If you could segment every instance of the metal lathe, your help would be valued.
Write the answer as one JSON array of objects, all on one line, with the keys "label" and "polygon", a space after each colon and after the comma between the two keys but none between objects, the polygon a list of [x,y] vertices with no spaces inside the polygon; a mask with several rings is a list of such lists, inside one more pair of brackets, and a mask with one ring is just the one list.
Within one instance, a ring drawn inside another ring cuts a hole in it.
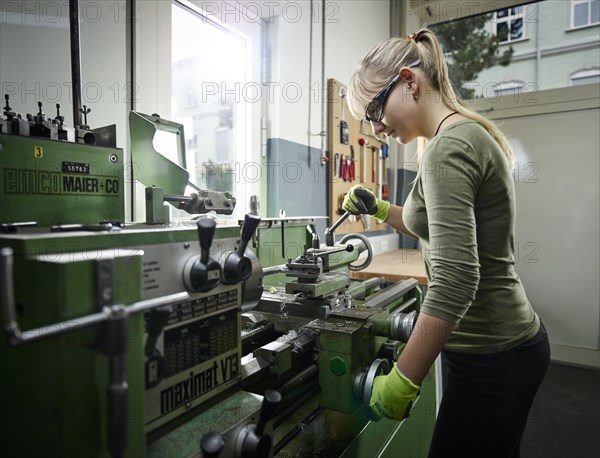
[{"label": "metal lathe", "polygon": [[[374,255],[369,241],[362,233],[335,237],[336,221],[321,236],[316,229],[317,216],[264,218],[249,210],[242,220],[230,219],[238,202],[232,193],[202,189],[191,182],[183,161],[173,161],[155,150],[152,141],[158,129],[174,134],[179,141],[177,156],[185,159],[183,126],[160,117],[131,111],[129,119],[131,163],[116,145],[116,126],[92,129],[81,117],[80,96],[74,95],[75,126],[66,126],[58,105],[55,118],[47,117],[41,101],[36,115],[15,114],[6,95],[0,121],[0,305],[2,309],[0,404],[2,456],[95,457],[321,457],[424,456],[436,414],[435,379],[433,372],[424,380],[407,422],[374,419],[368,406],[374,378],[390,370],[411,333],[423,296],[415,279],[389,285],[381,279],[354,280],[349,273],[366,267]],[[143,207],[143,221],[126,221],[126,187]],[[76,71],[72,87],[80,87]]]},{"label": "metal lathe", "polygon": [[[1,210],[0,215],[0,280],[4,336],[0,345],[0,357],[5,368],[1,383],[3,447],[12,456],[248,457],[287,456],[371,456],[375,449],[382,456],[419,456],[435,418],[433,376],[428,377],[412,410],[410,422],[371,421],[368,405],[373,377],[389,370],[412,331],[422,296],[415,280],[388,285],[378,278],[363,281],[353,280],[348,273],[369,263],[372,253],[368,238],[352,233],[334,242],[333,226],[326,231],[324,244],[315,230],[315,217],[262,219],[249,212],[242,221],[226,219],[237,203],[231,194],[201,190],[185,196],[186,172],[163,157],[158,168],[150,162],[160,154],[152,150],[150,133],[158,126],[175,124],[154,116],[131,112],[132,155],[149,166],[136,177],[145,187],[146,222],[125,223],[123,198],[124,180],[122,151],[115,147],[36,136],[31,125],[10,130],[17,121],[5,114],[0,135]],[[187,210],[190,218],[173,225],[169,218],[169,207]]]}]

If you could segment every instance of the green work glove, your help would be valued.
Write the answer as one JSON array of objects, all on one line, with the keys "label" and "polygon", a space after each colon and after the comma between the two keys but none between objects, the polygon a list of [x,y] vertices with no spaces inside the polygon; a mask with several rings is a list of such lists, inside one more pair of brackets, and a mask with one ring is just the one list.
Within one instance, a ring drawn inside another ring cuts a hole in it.
[{"label": "green work glove", "polygon": [[343,202],[343,209],[354,215],[361,214],[367,214],[372,215],[379,220],[383,222],[387,220],[389,212],[390,203],[377,198],[373,192],[361,185],[354,185],[346,195]]},{"label": "green work glove", "polygon": [[407,417],[414,399],[419,389],[419,387],[402,374],[394,363],[394,368],[386,375],[376,377],[373,383],[373,387],[369,405],[372,411],[378,416],[400,421]]}]

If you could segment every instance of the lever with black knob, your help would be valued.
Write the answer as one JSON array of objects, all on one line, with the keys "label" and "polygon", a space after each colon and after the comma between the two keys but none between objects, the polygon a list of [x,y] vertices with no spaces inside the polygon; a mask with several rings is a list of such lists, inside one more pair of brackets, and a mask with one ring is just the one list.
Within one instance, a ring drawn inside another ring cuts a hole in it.
[{"label": "lever with black knob", "polygon": [[249,422],[239,430],[229,431],[223,435],[215,431],[205,434],[200,441],[200,447],[203,458],[218,458],[219,456],[235,458],[270,458],[272,450],[272,429],[269,424],[282,398],[281,394],[277,390],[269,389],[265,392],[256,424]]},{"label": "lever with black knob", "polygon": [[199,242],[201,251],[200,257],[193,262],[188,272],[183,273],[186,286],[193,291],[200,292],[206,292],[214,288],[219,285],[221,278],[221,267],[219,263],[210,257],[209,251],[213,240],[216,228],[216,222],[211,218],[206,217],[198,220],[197,225]]},{"label": "lever with black knob", "polygon": [[311,235],[312,239],[311,242],[311,247],[314,249],[319,249],[320,247],[320,240],[318,235],[314,224],[307,224],[307,229]]},{"label": "lever with black knob", "polygon": [[165,371],[165,365],[164,358],[157,348],[157,342],[165,327],[173,310],[172,304],[153,308],[148,314],[146,322],[146,329],[147,337],[144,349],[145,383],[146,388],[151,388],[157,385],[163,380]]},{"label": "lever with black knob", "polygon": [[246,249],[249,242],[252,238],[261,220],[257,215],[249,213],[245,215],[243,226],[241,230],[241,235],[237,245],[236,250],[224,253],[222,258],[223,270],[223,283],[228,284],[233,284],[238,282],[247,280],[250,276],[252,272],[252,262],[245,254]]},{"label": "lever with black knob", "polygon": [[250,425],[246,430],[246,434],[242,444],[241,456],[252,458],[265,458],[269,457],[272,445],[272,439],[270,434],[266,434],[267,423],[271,420],[282,398],[281,394],[277,391],[272,389],[265,390],[258,421],[256,425]]}]

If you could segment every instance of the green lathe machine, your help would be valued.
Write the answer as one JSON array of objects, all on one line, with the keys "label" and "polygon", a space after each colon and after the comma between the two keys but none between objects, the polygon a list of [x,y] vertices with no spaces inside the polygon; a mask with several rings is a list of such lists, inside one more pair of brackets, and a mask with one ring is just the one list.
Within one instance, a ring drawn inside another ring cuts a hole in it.
[{"label": "green lathe machine", "polygon": [[[229,194],[201,190],[189,196],[177,195],[186,183],[172,184],[169,178],[139,176],[140,180],[166,185],[146,188],[146,223],[124,223],[122,195],[82,191],[80,195],[31,193],[33,181],[12,195],[10,176],[29,176],[24,170],[37,170],[37,177],[55,172],[57,186],[67,186],[73,176],[102,180],[90,164],[117,157],[115,164],[123,164],[119,149],[5,133],[0,134],[0,166],[3,190],[12,204],[2,208],[0,289],[2,300],[4,337],[0,344],[0,356],[6,369],[0,383],[4,450],[11,456],[162,457],[375,456],[423,456],[436,414],[433,375],[426,380],[408,422],[371,421],[367,404],[374,377],[390,369],[410,334],[422,297],[415,280],[386,286],[379,278],[359,282],[350,278],[350,270],[363,268],[371,259],[371,245],[362,234],[349,234],[333,244],[335,225],[326,232],[327,243],[322,244],[314,229],[315,218],[262,219],[249,212],[242,222],[217,216],[231,213],[236,200]],[[140,154],[154,156],[146,127],[131,131],[133,160]],[[197,210],[177,226],[169,225],[169,206]],[[155,117],[132,113],[132,127],[139,122],[153,126],[169,124]],[[31,166],[32,146],[44,149],[44,156]],[[123,190],[123,172],[114,168],[115,188]],[[93,209],[74,211],[83,199],[94,202]],[[87,173],[73,174],[64,164],[76,164]],[[172,163],[173,176],[185,177],[178,165]]]},{"label": "green lathe machine", "polygon": [[[373,256],[369,241],[362,234],[349,234],[336,241],[334,232],[340,221],[326,230],[323,244],[315,229],[316,217],[262,218],[249,211],[242,220],[229,219],[238,201],[229,193],[200,189],[189,182],[182,140],[174,162],[154,150],[151,142],[157,130],[165,130],[183,140],[183,126],[152,115],[130,112],[131,162],[139,165],[131,183],[125,177],[124,151],[115,147],[114,127],[92,129],[78,117],[73,128],[65,126],[60,115],[46,119],[40,102],[37,115],[24,118],[13,112],[7,96],[0,124],[0,294],[2,317],[0,400],[3,456],[110,457],[321,457],[425,456],[435,417],[436,407],[434,375],[427,376],[407,422],[372,419],[368,406],[374,377],[389,370],[412,331],[423,296],[415,280],[388,285],[381,279],[353,280],[349,272],[366,267]],[[125,221],[125,185],[144,193],[145,220],[136,222]],[[190,215],[171,224],[175,208]],[[80,97],[74,95],[74,112],[78,114]]]}]

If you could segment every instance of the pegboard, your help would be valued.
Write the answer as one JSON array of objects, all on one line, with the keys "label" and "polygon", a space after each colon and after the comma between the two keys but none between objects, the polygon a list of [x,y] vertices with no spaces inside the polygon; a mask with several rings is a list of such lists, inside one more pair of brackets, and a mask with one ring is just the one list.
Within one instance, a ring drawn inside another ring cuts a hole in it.
[{"label": "pegboard", "polygon": [[[375,137],[372,133],[370,123],[354,119],[349,112],[345,95],[347,92],[346,87],[334,79],[328,79],[328,86],[327,149],[329,153],[328,170],[329,195],[328,214],[330,219],[329,226],[336,222],[344,212],[342,208],[343,197],[355,184],[361,184],[375,193],[378,197],[388,200],[390,188],[387,180],[390,161],[389,157],[383,159],[383,150],[388,146],[384,139]],[[336,230],[336,234],[343,234],[353,232],[363,232],[383,230],[386,226],[373,217],[350,217]],[[360,146],[363,140],[365,145]]]}]

